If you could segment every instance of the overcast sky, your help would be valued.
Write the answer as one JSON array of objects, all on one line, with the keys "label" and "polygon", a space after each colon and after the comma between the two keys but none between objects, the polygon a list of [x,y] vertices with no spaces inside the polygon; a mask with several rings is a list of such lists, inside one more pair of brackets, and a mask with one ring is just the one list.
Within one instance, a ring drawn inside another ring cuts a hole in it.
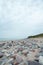
[{"label": "overcast sky", "polygon": [[0,38],[8,38],[19,39],[28,37],[30,35],[38,34],[39,33],[43,33],[43,0],[0,0]]}]

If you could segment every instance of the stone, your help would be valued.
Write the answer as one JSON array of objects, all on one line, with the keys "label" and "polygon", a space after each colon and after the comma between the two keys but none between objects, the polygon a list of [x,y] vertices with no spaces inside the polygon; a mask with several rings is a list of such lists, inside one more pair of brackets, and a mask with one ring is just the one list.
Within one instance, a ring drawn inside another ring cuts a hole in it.
[{"label": "stone", "polygon": [[13,44],[9,43],[9,47],[12,47],[12,45]]},{"label": "stone", "polygon": [[4,54],[0,52],[0,57],[1,59],[4,55]]},{"label": "stone", "polygon": [[13,58],[11,58],[6,62],[9,63],[10,61],[10,64],[13,60]]},{"label": "stone", "polygon": [[16,55],[12,55],[11,58],[13,58],[15,60],[16,59]]},{"label": "stone", "polygon": [[28,62],[27,61],[23,61],[23,62],[18,65],[28,65]]},{"label": "stone", "polygon": [[13,65],[9,63],[8,63],[3,64],[6,65]]},{"label": "stone", "polygon": [[13,55],[12,57],[16,62],[17,63],[21,63],[23,60],[21,56],[17,54]]},{"label": "stone", "polygon": [[7,59],[9,58],[5,58],[5,60],[4,58],[1,65],[11,65],[13,61],[13,58]]},{"label": "stone", "polygon": [[43,56],[39,56],[39,63],[43,64]]},{"label": "stone", "polygon": [[20,63],[14,62],[13,65],[18,65]]},{"label": "stone", "polygon": [[2,59],[0,62],[0,65],[2,64]]},{"label": "stone", "polygon": [[42,65],[40,63],[33,61],[28,61],[28,65]]},{"label": "stone", "polygon": [[8,50],[4,49],[3,48],[2,53],[7,52],[7,51]]},{"label": "stone", "polygon": [[[43,65],[43,46],[41,45],[41,43],[39,43],[40,42],[40,39],[39,42],[36,42],[37,40],[34,40],[34,39],[25,39],[25,40],[21,40],[21,41],[9,41],[7,42],[6,40],[5,42],[0,42],[0,45],[1,47],[0,47],[0,63],[1,65],[41,65],[42,64]],[[40,46],[40,48],[37,47],[37,45]],[[43,41],[42,44],[43,44]],[[4,44],[4,43],[6,43]],[[41,46],[40,45],[41,45]],[[40,57],[41,56],[41,57]]]},{"label": "stone", "polygon": [[29,51],[27,50],[23,50],[22,53],[26,56],[27,55]]},{"label": "stone", "polygon": [[23,48],[19,47],[21,48],[18,48],[18,52],[21,51],[23,51]]},{"label": "stone", "polygon": [[21,63],[23,60],[21,56],[20,55],[16,55],[16,61],[17,63]]},{"label": "stone", "polygon": [[39,62],[39,59],[35,59],[34,61]]},{"label": "stone", "polygon": [[5,56],[7,56],[7,57],[11,55],[5,52]]},{"label": "stone", "polygon": [[2,43],[1,42],[0,47],[3,47],[5,44],[6,43]]}]

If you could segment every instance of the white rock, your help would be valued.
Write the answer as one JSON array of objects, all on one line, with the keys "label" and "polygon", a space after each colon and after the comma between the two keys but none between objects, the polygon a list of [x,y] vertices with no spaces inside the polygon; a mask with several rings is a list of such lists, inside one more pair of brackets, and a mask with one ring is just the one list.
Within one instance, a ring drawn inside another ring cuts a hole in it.
[{"label": "white rock", "polygon": [[7,56],[9,56],[11,55],[5,52],[6,57]]},{"label": "white rock", "polygon": [[3,49],[2,52],[7,52],[7,50]]},{"label": "white rock", "polygon": [[43,56],[40,56],[39,59],[39,63],[43,64]]}]

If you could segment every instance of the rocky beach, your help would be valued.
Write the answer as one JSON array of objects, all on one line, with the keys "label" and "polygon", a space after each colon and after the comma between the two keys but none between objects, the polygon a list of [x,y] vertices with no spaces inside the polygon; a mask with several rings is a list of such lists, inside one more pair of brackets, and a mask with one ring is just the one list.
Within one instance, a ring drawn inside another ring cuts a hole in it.
[{"label": "rocky beach", "polygon": [[43,0],[0,0],[0,65],[43,65]]},{"label": "rocky beach", "polygon": [[0,65],[43,65],[43,38],[28,38],[30,39],[17,40],[13,41],[15,40],[11,41],[0,41]]}]

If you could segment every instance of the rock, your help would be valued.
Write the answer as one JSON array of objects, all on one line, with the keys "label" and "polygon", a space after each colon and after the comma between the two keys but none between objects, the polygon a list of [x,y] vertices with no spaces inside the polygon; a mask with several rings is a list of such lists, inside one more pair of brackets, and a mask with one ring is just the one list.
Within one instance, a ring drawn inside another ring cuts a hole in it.
[{"label": "rock", "polygon": [[19,47],[21,48],[18,48],[18,52],[21,51],[23,51],[23,48]]},{"label": "rock", "polygon": [[27,55],[29,51],[27,50],[23,50],[22,53],[26,56]]},{"label": "rock", "polygon": [[6,43],[2,43],[1,42],[0,47],[3,47],[5,44]]},{"label": "rock", "polygon": [[6,62],[9,63],[10,61],[10,64],[13,60],[13,58],[11,58]]},{"label": "rock", "polygon": [[23,62],[18,65],[28,65],[28,62],[27,61],[23,61]]},{"label": "rock", "polygon": [[2,53],[7,52],[7,51],[8,50],[4,49],[3,48]]},{"label": "rock", "polygon": [[33,61],[28,61],[28,65],[42,65],[40,63]]},{"label": "rock", "polygon": [[0,65],[2,64],[2,59],[0,62]]},{"label": "rock", "polygon": [[39,59],[34,59],[34,61],[39,62]]},{"label": "rock", "polygon": [[2,64],[5,65],[13,65],[9,63],[4,63],[6,64]]},{"label": "rock", "polygon": [[13,59],[14,58],[7,59],[9,58],[5,58],[5,60],[4,58],[1,65],[12,65]]},{"label": "rock", "polygon": [[21,50],[20,52],[19,50],[18,55],[20,55],[21,57],[22,53]]},{"label": "rock", "polygon": [[10,42],[8,46],[11,47],[12,47],[12,44]]},{"label": "rock", "polygon": [[7,56],[7,57],[11,55],[5,52],[5,56]]},{"label": "rock", "polygon": [[12,55],[11,58],[13,58],[15,61],[16,57],[16,54]]},{"label": "rock", "polygon": [[21,56],[20,55],[16,55],[16,61],[17,63],[21,63],[23,60]]},{"label": "rock", "polygon": [[14,62],[13,65],[18,65],[20,63]]},{"label": "rock", "polygon": [[39,59],[39,63],[43,64],[43,56],[40,56]]},{"label": "rock", "polygon": [[18,51],[18,49],[16,49],[15,48],[14,53],[17,53]]},{"label": "rock", "polygon": [[14,41],[11,41],[12,44]]},{"label": "rock", "polygon": [[[41,65],[38,63],[41,63],[43,65],[43,46],[39,47],[41,48],[39,49],[36,44],[39,44],[39,42],[36,43],[36,39],[35,41],[32,39],[24,39],[26,40],[17,41],[13,42],[15,41],[10,41],[6,42],[8,41],[2,42],[0,42],[0,47],[1,45],[0,51],[1,51],[0,54],[0,61],[1,59],[0,64],[3,65]],[[3,44],[1,44],[1,43],[2,43]],[[4,45],[4,43],[5,43],[5,44]],[[42,42],[42,44],[43,44],[43,43]],[[25,44],[25,45],[24,46],[24,44]],[[41,44],[40,43],[40,45],[41,45]],[[40,53],[40,51],[41,51],[41,52]],[[42,57],[39,57],[40,56]],[[33,63],[33,61],[34,61],[34,62]]]},{"label": "rock", "polygon": [[0,57],[1,59],[4,55],[4,54],[0,52]]},{"label": "rock", "polygon": [[17,54],[16,54],[13,56],[12,57],[16,62],[14,63],[18,63],[17,64],[22,62],[23,60],[21,56]]}]

